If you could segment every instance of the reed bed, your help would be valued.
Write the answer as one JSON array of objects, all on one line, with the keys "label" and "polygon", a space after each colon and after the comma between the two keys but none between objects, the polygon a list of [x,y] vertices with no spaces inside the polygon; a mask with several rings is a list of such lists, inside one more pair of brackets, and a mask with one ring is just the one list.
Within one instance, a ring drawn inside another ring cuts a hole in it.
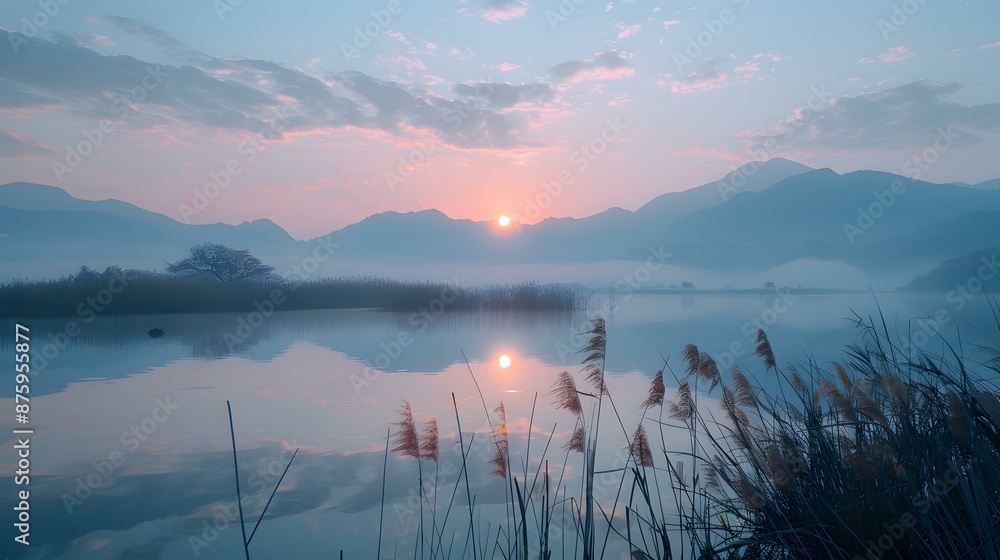
[{"label": "reed bed", "polygon": [[[635,559],[846,559],[1000,559],[1000,396],[1000,351],[986,349],[987,360],[974,360],[955,348],[942,355],[903,353],[883,325],[875,320],[862,322],[862,342],[845,350],[843,360],[823,366],[812,362],[782,365],[764,331],[758,332],[755,353],[761,364],[755,375],[737,366],[723,373],[709,354],[690,343],[681,352],[682,371],[675,372],[667,358],[652,380],[637,426],[627,428],[605,381],[606,323],[597,318],[589,331],[580,374],[559,373],[548,396],[575,427],[549,471],[555,425],[545,444],[532,446],[531,431],[539,395],[532,402],[527,440],[515,459],[507,429],[507,406],[491,404],[478,392],[490,432],[463,436],[457,401],[453,398],[462,463],[458,476],[446,482],[451,488],[451,501],[437,504],[437,474],[432,480],[423,465],[436,463],[437,421],[420,432],[407,403],[403,406],[393,451],[414,457],[422,500],[414,558],[605,558],[611,541]],[[491,439],[490,475],[505,488],[504,516],[484,520],[469,482],[470,438]],[[598,449],[627,449],[627,464],[614,468],[598,464]],[[595,494],[595,478],[606,473],[617,473],[618,490],[600,499]],[[685,449],[668,448],[665,431],[679,429],[688,435]],[[566,477],[568,464],[578,473],[580,487],[570,490]],[[672,378],[677,389],[669,400],[665,380]],[[560,524],[561,542],[552,541],[553,524]],[[601,424],[600,415],[614,415],[615,422]],[[426,497],[425,484],[433,486],[434,502]]]},{"label": "reed bed", "polygon": [[17,280],[0,284],[0,314],[21,317],[79,316],[92,314],[113,315],[255,311],[258,304],[266,306],[279,302],[276,307],[282,310],[365,308],[410,312],[429,308],[432,304],[448,310],[521,311],[568,311],[584,307],[586,302],[577,292],[565,287],[539,285],[535,283],[508,284],[482,287],[464,287],[438,282],[409,282],[369,276],[317,279],[293,282],[276,277],[267,280],[226,284],[204,276],[180,276],[110,267],[101,273],[84,268],[79,273],[48,281],[31,281]]}]

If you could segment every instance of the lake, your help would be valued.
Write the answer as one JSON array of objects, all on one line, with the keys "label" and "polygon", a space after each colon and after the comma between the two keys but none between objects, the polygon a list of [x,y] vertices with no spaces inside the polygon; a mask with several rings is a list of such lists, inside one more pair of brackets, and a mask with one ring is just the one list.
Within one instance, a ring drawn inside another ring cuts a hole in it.
[{"label": "lake", "polygon": [[[31,492],[32,552],[43,558],[242,558],[226,401],[231,401],[249,533],[295,448],[299,450],[250,546],[254,558],[324,557],[369,558],[376,554],[387,432],[407,399],[419,428],[432,416],[440,426],[440,460],[423,462],[424,490],[418,485],[417,460],[394,453],[388,457],[381,556],[413,556],[418,529],[420,494],[425,494],[425,533],[434,533],[428,510],[437,504],[436,526],[446,526],[439,549],[455,558],[472,555],[466,533],[469,516],[452,394],[457,402],[477,516],[477,549],[488,549],[504,526],[506,482],[489,474],[492,442],[487,412],[504,401],[514,477],[534,482],[545,450],[553,487],[578,488],[581,459],[563,448],[574,428],[572,414],[555,408],[549,392],[558,373],[568,369],[588,391],[579,363],[590,319],[610,302],[598,295],[591,311],[558,314],[453,312],[439,305],[417,314],[361,310],[154,316],[23,320],[31,330],[33,350]],[[840,359],[844,347],[862,341],[855,315],[881,323],[873,294],[791,296],[773,292],[756,294],[688,294],[618,296],[608,317],[607,382],[625,428],[630,434],[642,417],[638,408],[665,356],[678,376],[683,369],[679,352],[690,341],[714,356],[724,374],[733,360],[758,377],[765,390],[775,387],[752,352],[756,325],[765,326],[780,363]],[[936,331],[967,349],[997,338],[997,326],[982,294],[958,308],[941,294],[877,294],[889,331],[933,353],[945,348]],[[612,414],[602,417],[599,468],[621,469],[625,454],[622,428]],[[598,483],[597,495],[604,504],[614,501],[620,479],[611,472]],[[13,355],[14,322],[0,320],[0,355]],[[555,529],[551,534],[555,558],[572,556],[574,541]],[[689,440],[683,431],[667,428],[662,437],[668,448],[685,449]],[[611,534],[607,558],[623,555],[622,540]],[[17,470],[12,452],[1,457],[5,473]],[[667,394],[670,399],[678,383],[667,373]],[[564,503],[554,511],[558,521],[569,516]],[[157,339],[145,334],[154,326],[166,332]],[[10,512],[12,494],[4,493],[3,507]],[[12,410],[13,398],[2,398],[2,409]],[[700,403],[712,407],[718,389]],[[936,316],[940,328],[920,317]]]}]

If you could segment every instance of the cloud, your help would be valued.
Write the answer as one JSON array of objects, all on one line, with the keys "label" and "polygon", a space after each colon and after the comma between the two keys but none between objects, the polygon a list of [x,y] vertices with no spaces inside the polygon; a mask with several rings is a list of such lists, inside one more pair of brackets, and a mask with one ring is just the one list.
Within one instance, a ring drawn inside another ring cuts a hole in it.
[{"label": "cloud", "polygon": [[508,62],[503,62],[499,64],[493,66],[502,72],[505,72],[523,68],[521,65],[516,64]]},{"label": "cloud", "polygon": [[995,48],[1000,47],[1000,41],[995,42],[987,44],[980,45],[978,48],[979,50],[983,50]]},{"label": "cloud", "polygon": [[672,81],[670,87],[672,92],[680,94],[685,94],[715,89],[721,87],[725,84],[727,78],[727,74],[722,68],[723,61],[716,58],[706,58],[699,64],[697,68],[681,79]]},{"label": "cloud", "polygon": [[42,144],[32,140],[15,131],[4,129],[0,129],[0,158],[46,157],[56,156],[61,155],[57,151]]},{"label": "cloud", "polygon": [[145,39],[163,49],[166,54],[183,59],[200,60],[207,60],[211,57],[192,48],[177,40],[161,29],[143,21],[125,16],[116,16],[92,16],[86,19],[93,22],[108,24],[130,35]]},{"label": "cloud", "polygon": [[494,23],[500,23],[507,20],[523,17],[527,13],[530,8],[527,4],[519,0],[487,0],[482,4],[481,11],[481,17]]},{"label": "cloud", "polygon": [[574,83],[589,80],[608,80],[630,77],[635,73],[630,61],[632,56],[612,50],[598,54],[592,59],[563,62],[548,69],[551,75],[560,81]]},{"label": "cloud", "polygon": [[941,132],[960,128],[955,143],[956,147],[974,144],[984,140],[974,132],[1000,133],[1000,103],[980,105],[965,105],[944,99],[962,90],[962,85],[955,83],[940,85],[923,80],[876,92],[838,98],[826,108],[819,111],[803,108],[796,112],[799,117],[776,130],[755,137],[754,144],[761,146],[769,139],[773,138],[801,149],[833,150],[850,152],[880,150],[895,152],[909,152],[929,147]]},{"label": "cloud", "polygon": [[[360,72],[332,73],[319,77],[266,60],[209,58],[180,66],[151,64],[128,56],[105,56],[74,41],[56,42],[27,37],[18,56],[7,49],[0,49],[0,65],[5,71],[0,83],[0,109],[22,114],[39,110],[68,112],[74,126],[94,126],[103,118],[122,121],[121,107],[129,107],[126,126],[115,128],[125,134],[129,130],[182,130],[189,135],[205,129],[258,132],[276,119],[275,112],[287,115],[286,133],[350,127],[410,135],[414,129],[443,131],[445,141],[459,147],[516,148],[523,115],[517,123],[498,111],[501,105],[476,107],[466,112],[456,110],[459,99],[446,99],[419,88],[388,80],[378,80]],[[517,91],[524,100],[547,100],[546,91],[536,86]],[[141,86],[151,72],[165,76],[155,89],[142,90]],[[163,45],[177,45],[172,40],[139,25],[138,32],[154,37]],[[144,98],[137,103],[120,103],[120,97],[138,89]],[[0,30],[0,42],[9,39],[10,31]],[[506,88],[497,89],[501,97]]]},{"label": "cloud", "polygon": [[[735,54],[725,58],[707,58],[701,61],[690,73],[679,79],[672,80],[669,84],[672,92],[680,94],[686,94],[715,89],[734,84],[769,79],[775,70],[773,63],[785,61],[788,57],[772,51],[757,53],[741,64],[737,64]],[[658,85],[668,85],[663,80]]]},{"label": "cloud", "polygon": [[641,26],[638,22],[628,26],[627,27],[624,23],[620,23],[615,26],[619,29],[618,39],[624,39],[639,32],[641,30]]},{"label": "cloud", "polygon": [[663,23],[664,29],[668,29],[673,26],[682,23],[678,20],[665,20]]},{"label": "cloud", "polygon": [[544,103],[550,101],[553,95],[550,87],[544,84],[535,83],[515,86],[505,83],[477,83],[473,84],[458,84],[453,87],[453,91],[460,96],[480,100],[492,107],[498,109],[506,109],[522,103]]},{"label": "cloud", "polygon": [[857,62],[859,63],[877,63],[875,62],[892,63],[897,62],[911,58],[916,55],[909,46],[890,47],[888,50],[877,57],[871,58],[863,58]]}]

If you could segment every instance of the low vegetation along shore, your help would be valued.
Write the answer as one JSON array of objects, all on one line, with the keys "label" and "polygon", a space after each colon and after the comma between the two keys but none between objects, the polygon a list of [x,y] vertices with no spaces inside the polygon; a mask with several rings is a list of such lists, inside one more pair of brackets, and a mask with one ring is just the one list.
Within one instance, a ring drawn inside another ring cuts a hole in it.
[{"label": "low vegetation along shore", "polygon": [[[575,423],[575,430],[549,464],[551,440],[517,449],[508,437],[505,403],[481,403],[490,427],[491,473],[505,489],[506,507],[503,518],[485,518],[468,481],[468,435],[461,441],[463,466],[442,494],[452,499],[442,504],[424,498],[437,495],[438,479],[428,474],[438,461],[438,422],[434,419],[419,427],[406,400],[387,450],[417,459],[413,471],[422,495],[416,548],[404,554],[422,558],[604,558],[611,537],[627,545],[632,559],[769,560],[1000,559],[1000,393],[995,382],[1000,374],[1000,352],[994,347],[975,360],[957,351],[944,355],[924,353],[913,358],[896,345],[877,319],[864,326],[864,340],[828,366],[781,364],[763,330],[757,333],[758,378],[737,366],[722,373],[711,356],[690,343],[681,352],[683,367],[674,372],[667,361],[652,381],[636,426],[614,400],[619,393],[605,385],[606,326],[603,319],[594,320],[579,376],[564,371],[555,381],[550,397]],[[612,471],[600,463],[598,449],[628,449],[628,464]],[[595,478],[613,471],[619,478],[614,500],[595,496]],[[685,449],[669,449],[663,431],[678,429],[689,435]],[[582,483],[573,490],[563,481],[568,469],[582,474]],[[456,405],[454,426],[446,419],[442,429],[463,434]],[[617,429],[599,430],[602,411]],[[379,550],[395,546],[387,535],[380,535]],[[667,385],[679,386],[672,401],[667,398]],[[560,525],[560,541],[552,541],[553,525]]]},{"label": "low vegetation along shore", "polygon": [[121,269],[110,267],[101,273],[85,268],[75,274],[49,281],[16,281],[0,284],[0,314],[13,317],[34,317],[227,312],[252,311],[262,306],[285,310],[364,308],[411,312],[433,305],[442,305],[451,310],[571,310],[584,307],[582,296],[568,288],[529,283],[480,287],[466,287],[440,282],[408,282],[368,276],[292,281],[272,277],[236,282],[223,282],[202,275],[180,275]]}]

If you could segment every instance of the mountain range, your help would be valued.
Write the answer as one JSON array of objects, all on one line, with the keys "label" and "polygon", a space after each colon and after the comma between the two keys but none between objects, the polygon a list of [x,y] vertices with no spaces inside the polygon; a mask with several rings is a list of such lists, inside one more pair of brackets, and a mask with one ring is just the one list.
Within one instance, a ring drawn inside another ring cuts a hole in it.
[{"label": "mountain range", "polygon": [[[549,218],[535,224],[517,224],[502,232],[492,223],[453,219],[436,210],[379,213],[324,236],[339,244],[336,258],[355,262],[444,263],[463,265],[512,265],[644,260],[652,247],[671,253],[671,265],[732,274],[756,274],[791,262],[818,261],[841,263],[864,272],[911,271],[913,277],[951,259],[1000,244],[1000,179],[972,185],[962,183],[936,184],[873,170],[839,174],[829,169],[815,169],[784,159],[748,163],[717,181],[684,191],[662,194],[634,211],[615,207],[586,218]],[[178,258],[193,244],[209,241],[250,250],[264,260],[307,254],[312,240],[296,240],[270,220],[228,224],[190,225],[118,200],[83,201],[56,187],[27,183],[0,185],[0,263],[7,271],[0,278],[51,276],[53,262],[69,273],[82,265],[111,264],[149,266]]]}]

